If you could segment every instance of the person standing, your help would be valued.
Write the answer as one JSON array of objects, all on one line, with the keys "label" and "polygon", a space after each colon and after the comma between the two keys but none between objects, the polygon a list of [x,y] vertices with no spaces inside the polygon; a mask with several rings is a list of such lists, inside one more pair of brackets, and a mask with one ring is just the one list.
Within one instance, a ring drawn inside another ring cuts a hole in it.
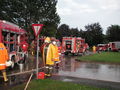
[{"label": "person standing", "polygon": [[52,45],[53,56],[53,60],[55,63],[55,67],[58,68],[59,68],[59,64],[60,60],[59,57],[59,53],[57,43],[55,39],[54,39],[51,41]]},{"label": "person standing", "polygon": [[44,43],[42,47],[43,48],[42,51],[42,58],[45,68],[45,75],[47,76],[51,76],[54,64],[54,61],[52,60],[53,56],[51,44],[50,38],[48,37],[46,37],[44,41]]},{"label": "person standing", "polygon": [[59,59],[57,58],[59,54],[55,53],[58,52],[55,50],[58,50],[57,47],[56,47],[54,42],[51,42],[50,38],[48,37],[47,36],[44,42],[45,42],[43,45],[42,54],[42,58],[45,66],[45,70],[46,76],[51,76],[54,64],[55,61],[59,61]]},{"label": "person standing", "polygon": [[6,75],[6,63],[8,59],[8,53],[6,48],[3,43],[0,43],[0,69],[3,75],[4,81],[7,82],[8,80],[7,76]]},{"label": "person standing", "polygon": [[91,47],[93,48],[93,53],[96,53],[96,46]]}]

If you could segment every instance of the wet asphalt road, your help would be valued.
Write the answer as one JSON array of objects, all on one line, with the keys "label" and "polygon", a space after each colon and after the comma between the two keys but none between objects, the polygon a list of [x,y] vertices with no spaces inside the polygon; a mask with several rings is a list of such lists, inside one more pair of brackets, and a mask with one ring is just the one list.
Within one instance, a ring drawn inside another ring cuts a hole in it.
[{"label": "wet asphalt road", "polygon": [[61,66],[59,70],[56,74],[61,75],[74,77],[81,78],[95,79],[100,80],[115,82],[119,82],[120,84],[120,64],[113,64],[93,62],[83,62],[79,61],[81,62],[76,61],[76,58],[78,57],[74,56],[66,56],[64,57],[63,57],[62,61],[60,66]]},{"label": "wet asphalt road", "polygon": [[[87,63],[82,63],[75,60],[76,58],[76,56],[62,56],[61,59],[60,68],[58,69],[54,69],[54,73],[52,77],[51,77],[52,79],[64,81],[69,82],[78,83],[78,84],[94,86],[96,87],[107,88],[111,90],[120,90],[120,65],[99,64]],[[4,79],[0,78],[0,90],[10,90],[11,87],[24,83],[22,82],[27,82],[28,79],[30,75],[30,73],[26,74],[20,75],[9,77],[9,83],[5,84],[4,82],[3,84],[3,80]],[[35,69],[36,67],[36,58],[30,55],[26,63],[27,63],[24,67],[24,71],[29,71],[27,70]],[[11,74],[20,72],[19,68],[20,67],[16,66],[15,70],[12,70],[7,73],[10,74]],[[42,66],[42,62],[40,60],[39,64],[40,68]],[[35,78],[35,74],[34,77],[32,78]],[[104,79],[107,78],[106,80]],[[107,76],[108,75],[110,76]],[[109,80],[110,79],[112,80]]]},{"label": "wet asphalt road", "polygon": [[61,64],[60,62],[60,67],[58,71],[57,69],[54,73],[53,77],[50,77],[55,80],[59,80],[67,82],[71,82],[80,84],[84,85],[88,85],[102,88],[108,88],[110,90],[120,90],[120,64],[112,64],[104,63],[88,62],[80,62],[76,61],[77,56],[72,56],[71,55],[63,57]]}]

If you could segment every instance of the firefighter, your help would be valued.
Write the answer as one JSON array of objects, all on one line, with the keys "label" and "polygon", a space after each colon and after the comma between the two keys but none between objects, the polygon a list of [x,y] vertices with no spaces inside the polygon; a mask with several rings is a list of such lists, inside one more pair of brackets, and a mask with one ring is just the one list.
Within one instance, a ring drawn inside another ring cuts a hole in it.
[{"label": "firefighter", "polygon": [[57,43],[55,39],[54,38],[51,42],[52,44],[52,46],[53,50],[52,48],[53,52],[53,61],[55,61],[55,62],[56,66],[55,64],[56,68],[59,68],[59,64],[60,60],[59,57],[59,53]]},{"label": "firefighter", "polygon": [[6,67],[6,63],[8,59],[8,54],[7,50],[2,42],[1,44],[0,42],[0,69],[2,72],[5,83],[6,81],[7,83],[8,79],[6,75],[6,69],[5,71]]},{"label": "firefighter", "polygon": [[43,42],[45,42],[43,48],[42,55],[43,61],[45,65],[45,70],[46,76],[51,76],[54,64],[55,60],[57,60],[55,54],[56,50],[53,44],[52,42],[51,44],[51,41],[49,37],[46,37],[45,41]]},{"label": "firefighter", "polygon": [[91,47],[93,48],[93,53],[96,53],[96,46]]}]

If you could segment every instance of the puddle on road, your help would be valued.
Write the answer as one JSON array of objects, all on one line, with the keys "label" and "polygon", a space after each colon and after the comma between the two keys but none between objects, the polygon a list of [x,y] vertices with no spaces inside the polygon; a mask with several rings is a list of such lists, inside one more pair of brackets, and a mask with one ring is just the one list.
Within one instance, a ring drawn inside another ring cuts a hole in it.
[{"label": "puddle on road", "polygon": [[63,75],[77,77],[84,78],[93,79],[104,80],[111,81],[120,82],[120,65],[110,64],[104,64],[92,62],[81,62],[75,61],[76,57],[68,56],[64,58],[63,58],[61,63],[61,67],[57,73],[59,75]]},{"label": "puddle on road", "polygon": [[64,81],[67,82],[65,81],[70,82],[74,80],[70,79],[65,79],[62,81]]}]

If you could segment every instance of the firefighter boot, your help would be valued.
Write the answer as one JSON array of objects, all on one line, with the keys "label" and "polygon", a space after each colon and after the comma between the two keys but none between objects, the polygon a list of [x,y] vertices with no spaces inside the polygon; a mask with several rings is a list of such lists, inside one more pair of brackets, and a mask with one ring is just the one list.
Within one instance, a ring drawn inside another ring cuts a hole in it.
[{"label": "firefighter boot", "polygon": [[4,71],[2,71],[3,76],[4,78],[4,82],[7,82],[8,81],[5,69]]},{"label": "firefighter boot", "polygon": [[49,75],[51,76],[53,71],[53,67],[49,67]]},{"label": "firefighter boot", "polygon": [[34,55],[34,52],[32,50],[32,55]]},{"label": "firefighter boot", "polygon": [[49,73],[49,67],[47,65],[45,68],[45,74],[46,76],[50,76]]}]

